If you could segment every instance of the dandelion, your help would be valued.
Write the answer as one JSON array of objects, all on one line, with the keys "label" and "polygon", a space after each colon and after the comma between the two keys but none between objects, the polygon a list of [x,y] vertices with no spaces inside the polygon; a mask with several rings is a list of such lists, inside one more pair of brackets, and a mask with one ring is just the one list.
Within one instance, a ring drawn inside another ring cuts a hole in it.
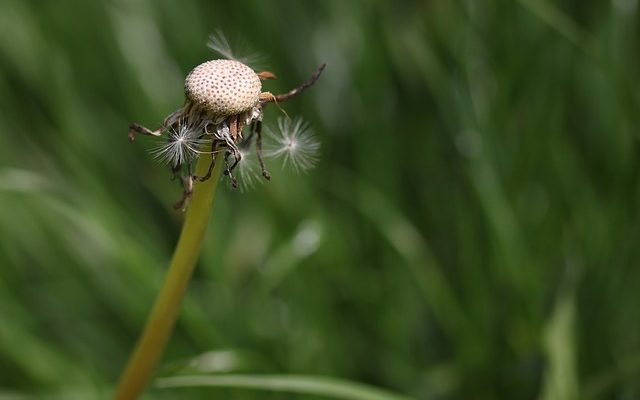
[{"label": "dandelion", "polygon": [[[174,207],[185,211],[189,200],[191,202],[165,281],[138,342],[121,376],[114,398],[119,400],[136,399],[145,388],[162,353],[177,319],[179,308],[202,247],[217,185],[224,172],[235,188],[237,184],[232,170],[238,166],[244,184],[249,187],[257,178],[254,154],[262,176],[267,180],[271,179],[262,158],[262,122],[264,109],[271,103],[283,103],[299,95],[315,83],[326,66],[322,64],[309,81],[285,93],[275,95],[262,89],[262,80],[275,79],[275,74],[268,71],[257,71],[234,56],[224,36],[219,32],[211,37],[209,47],[229,59],[206,61],[195,67],[185,79],[185,104],[166,117],[158,129],[153,130],[136,123],[130,124],[128,136],[131,141],[138,135],[160,137],[167,133],[167,142],[152,151],[157,158],[171,165],[175,177],[182,171],[183,197]],[[287,120],[279,123],[279,132],[273,135],[282,148],[273,151],[273,156],[282,156],[297,169],[306,169],[316,163],[319,144],[313,140],[309,131],[299,119],[292,123]],[[254,140],[255,152],[246,151]],[[245,126],[249,132],[243,136]],[[194,171],[192,164],[197,160]]]},{"label": "dandelion", "polygon": [[267,134],[271,142],[268,147],[266,155],[269,157],[280,158],[283,160],[283,168],[290,164],[298,173],[311,168],[317,163],[319,156],[320,143],[316,139],[313,133],[307,124],[300,118],[291,119],[282,117],[278,120],[277,129],[268,129]]}]

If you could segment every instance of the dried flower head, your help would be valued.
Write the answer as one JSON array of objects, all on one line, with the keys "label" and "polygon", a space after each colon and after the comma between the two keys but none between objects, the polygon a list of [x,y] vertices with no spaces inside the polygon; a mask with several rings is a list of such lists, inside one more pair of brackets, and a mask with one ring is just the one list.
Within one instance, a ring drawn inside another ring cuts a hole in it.
[{"label": "dried flower head", "polygon": [[[167,142],[152,151],[158,159],[171,165],[174,173],[184,170],[187,175],[183,176],[184,188],[183,198],[175,207],[184,209],[192,191],[194,179],[202,181],[209,178],[215,162],[225,162],[226,172],[235,188],[238,184],[232,170],[240,163],[240,175],[249,185],[254,178],[255,164],[241,162],[249,156],[245,150],[255,138],[255,158],[264,178],[270,179],[262,155],[262,138],[261,133],[264,108],[271,102],[282,103],[298,95],[316,82],[326,65],[321,66],[308,82],[284,94],[274,95],[269,92],[262,92],[262,80],[276,78],[273,73],[266,71],[257,72],[238,59],[207,61],[195,67],[188,75],[185,81],[185,105],[165,118],[160,128],[154,131],[134,123],[129,128],[129,137],[132,141],[138,133],[158,137],[167,134]],[[277,157],[283,157],[285,165],[290,164],[297,170],[309,169],[317,160],[318,144],[301,120],[281,120],[278,125],[278,132],[271,135],[278,145],[267,154]],[[234,58],[225,37],[219,33],[211,37],[209,46],[227,58]],[[205,154],[211,157],[209,171],[204,177],[192,176],[192,164],[195,159]],[[244,138],[243,131],[247,125],[251,132]]]}]

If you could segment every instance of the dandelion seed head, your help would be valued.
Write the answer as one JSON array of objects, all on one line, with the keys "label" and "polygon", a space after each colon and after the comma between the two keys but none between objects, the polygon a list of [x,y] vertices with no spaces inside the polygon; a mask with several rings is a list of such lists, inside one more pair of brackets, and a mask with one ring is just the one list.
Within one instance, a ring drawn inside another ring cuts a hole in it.
[{"label": "dandelion seed head", "polygon": [[185,81],[185,92],[187,99],[203,108],[212,116],[222,117],[242,114],[253,109],[259,101],[262,85],[259,77],[250,67],[238,61],[232,60],[211,60],[197,66],[190,72]]},{"label": "dandelion seed head", "polygon": [[293,119],[281,117],[278,121],[277,129],[267,129],[267,136],[269,141],[265,155],[269,157],[281,159],[283,164],[283,168],[288,167],[290,164],[297,173],[312,168],[318,162],[319,158],[320,143],[316,139],[313,133],[309,127],[302,119],[298,118]]},{"label": "dandelion seed head", "polygon": [[[194,176],[192,163],[201,155],[212,155],[216,161],[223,163],[232,186],[245,190],[270,177],[264,159],[271,157],[280,159],[283,167],[291,166],[299,172],[314,166],[318,160],[319,144],[306,124],[301,119],[280,118],[275,129],[266,129],[266,135],[262,135],[263,109],[272,102],[277,106],[305,91],[317,81],[326,65],[321,65],[309,80],[285,93],[275,95],[267,91],[262,92],[262,80],[275,79],[274,73],[256,67],[254,55],[242,57],[232,49],[226,37],[219,31],[209,37],[208,47],[224,58],[204,62],[192,69],[185,79],[184,87],[186,99],[183,106],[165,117],[159,129],[153,130],[135,123],[129,126],[128,138],[133,141],[137,135],[167,138],[165,142],[157,144],[151,151],[154,157],[161,162],[172,166],[174,177],[180,175],[184,185],[183,197],[177,206],[184,209],[193,191]],[[212,172],[198,178],[203,182],[212,177]],[[243,137],[243,128],[249,128],[250,132]],[[250,150],[246,147],[253,143],[256,147]],[[236,168],[238,178],[233,174]]]}]

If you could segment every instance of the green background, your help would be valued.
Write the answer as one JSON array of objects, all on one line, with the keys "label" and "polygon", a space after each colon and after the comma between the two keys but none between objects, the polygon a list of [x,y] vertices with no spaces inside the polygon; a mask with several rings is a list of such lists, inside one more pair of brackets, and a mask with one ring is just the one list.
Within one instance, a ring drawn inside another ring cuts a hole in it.
[{"label": "green background", "polygon": [[[209,34],[220,28],[239,48],[243,42],[266,56],[266,64],[279,80],[264,82],[264,89],[282,93],[307,79],[321,62],[328,67],[316,87],[282,106],[289,115],[307,119],[323,146],[318,166],[304,175],[272,168],[272,181],[248,192],[232,191],[226,181],[216,202],[201,260],[158,374],[204,373],[301,374],[336,377],[375,385],[419,399],[640,399],[640,198],[638,109],[640,104],[638,0],[584,1],[575,0],[303,1],[40,1],[0,0],[0,398],[108,398],[159,287],[180,228],[182,214],[171,209],[182,190],[148,152],[158,142],[149,137],[127,142],[127,126],[133,121],[152,127],[183,103],[183,79],[194,65],[215,57],[205,46]],[[317,397],[226,388],[150,389],[148,398],[313,399]],[[265,114],[265,124],[274,124],[282,112],[271,106]]]}]

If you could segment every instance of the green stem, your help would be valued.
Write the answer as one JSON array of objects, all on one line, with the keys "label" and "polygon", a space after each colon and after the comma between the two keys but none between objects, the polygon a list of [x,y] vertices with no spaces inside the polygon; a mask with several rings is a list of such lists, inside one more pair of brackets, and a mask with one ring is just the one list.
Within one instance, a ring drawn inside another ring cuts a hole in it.
[{"label": "green stem", "polygon": [[[221,176],[224,162],[217,162],[210,179],[202,183],[195,183],[193,195],[188,208],[182,230],[162,288],[158,296],[141,335],[124,371],[120,380],[113,399],[119,400],[136,400],[146,386],[164,350],[178,315],[181,303],[198,259],[211,212],[216,188]],[[196,176],[202,176],[206,174],[211,159],[207,157],[201,157],[196,166]]]}]

